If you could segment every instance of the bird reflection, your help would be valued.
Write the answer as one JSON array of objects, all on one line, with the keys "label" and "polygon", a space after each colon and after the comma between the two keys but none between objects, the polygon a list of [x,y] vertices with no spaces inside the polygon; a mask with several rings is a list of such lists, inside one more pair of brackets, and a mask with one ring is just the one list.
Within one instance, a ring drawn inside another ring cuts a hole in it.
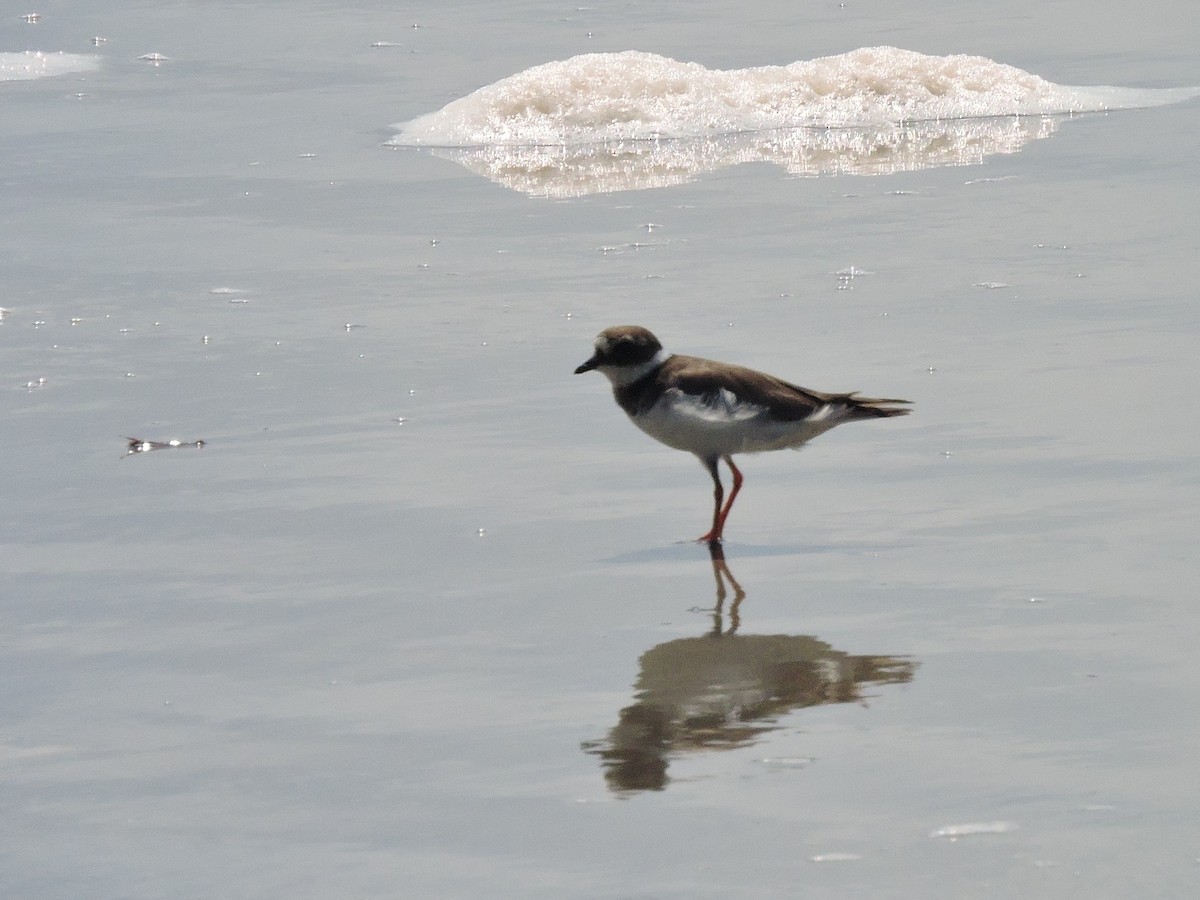
[{"label": "bird reflection", "polygon": [[[713,612],[713,626],[712,635],[718,636],[724,633],[731,635],[736,631],[740,624],[740,605],[745,596],[745,592],[730,571],[725,559],[723,544],[714,541],[708,543],[716,585],[716,602]],[[723,607],[728,595],[728,587],[733,587],[734,597],[729,609],[729,628],[724,632]]]},{"label": "bird reflection", "polygon": [[911,682],[918,663],[902,657],[849,655],[812,636],[738,634],[745,592],[731,573],[720,544],[709,547],[717,589],[712,629],[704,636],[671,640],[650,649],[639,660],[636,702],[620,711],[619,720],[604,739],[585,743],[582,749],[601,758],[608,787],[618,793],[663,789],[669,781],[667,772],[671,756],[690,751],[729,749],[746,746],[780,726],[779,719],[791,711],[810,706],[861,700],[865,685]]}]

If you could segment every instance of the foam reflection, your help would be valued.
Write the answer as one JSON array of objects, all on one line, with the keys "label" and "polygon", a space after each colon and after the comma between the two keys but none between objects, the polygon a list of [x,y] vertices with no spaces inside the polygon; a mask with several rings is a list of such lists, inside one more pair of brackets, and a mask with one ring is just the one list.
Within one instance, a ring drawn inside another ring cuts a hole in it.
[{"label": "foam reflection", "polygon": [[634,140],[600,144],[531,146],[505,145],[430,148],[427,152],[452,161],[506,188],[537,197],[562,198],[665,187],[686,183],[703,174],[746,163],[773,163],[793,176],[848,175],[884,175],[937,167],[978,165],[991,155],[1015,153],[1030,141],[1048,137],[1056,131],[1065,117],[1007,117],[857,128],[797,128],[688,139]]}]

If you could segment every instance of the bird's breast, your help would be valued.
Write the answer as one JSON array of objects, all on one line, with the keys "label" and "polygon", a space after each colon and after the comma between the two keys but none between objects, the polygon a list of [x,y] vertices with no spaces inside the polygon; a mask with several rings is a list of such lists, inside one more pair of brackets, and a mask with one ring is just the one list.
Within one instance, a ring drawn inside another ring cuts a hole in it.
[{"label": "bird's breast", "polygon": [[642,430],[665,445],[699,455],[703,458],[749,452],[758,452],[799,446],[828,427],[818,419],[786,422],[775,419],[767,406],[744,400],[726,388],[703,395],[688,394],[676,388],[665,390],[654,404],[631,415],[633,422]]}]

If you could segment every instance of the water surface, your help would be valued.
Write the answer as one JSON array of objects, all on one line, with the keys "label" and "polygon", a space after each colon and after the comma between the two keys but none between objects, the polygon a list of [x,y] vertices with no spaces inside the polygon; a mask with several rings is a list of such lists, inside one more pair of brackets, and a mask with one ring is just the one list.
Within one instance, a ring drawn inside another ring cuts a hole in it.
[{"label": "water surface", "polygon": [[[1084,5],[926,4],[905,12],[871,3],[798,12],[793,5],[713,2],[686,7],[406,6],[78,4],[0,23],[0,49],[98,56],[97,69],[1,83],[5,290],[0,321],[2,696],[0,754],[5,789],[0,890],[8,897],[334,897],[1189,896],[1195,885],[1195,526],[1200,435],[1191,410],[1196,320],[1197,102],[1083,116],[1005,151],[948,164],[845,174],[751,163],[697,169],[670,183],[570,195],[504,185],[423,150],[388,148],[392,128],[529,67],[586,53],[640,50],[722,71],[781,64],[881,45],[990,58],[1060,84],[1160,89],[1200,85],[1191,8],[1170,1],[1098,18]],[[626,422],[601,381],[571,376],[599,329],[622,321],[648,325],[673,349],[755,366],[815,388],[912,398],[912,417],[839,429],[800,452],[749,458],[721,569],[689,538],[706,526],[710,483],[694,460],[649,441]],[[128,439],[206,443],[129,455]],[[637,751],[650,765],[626,782],[613,775]]]}]

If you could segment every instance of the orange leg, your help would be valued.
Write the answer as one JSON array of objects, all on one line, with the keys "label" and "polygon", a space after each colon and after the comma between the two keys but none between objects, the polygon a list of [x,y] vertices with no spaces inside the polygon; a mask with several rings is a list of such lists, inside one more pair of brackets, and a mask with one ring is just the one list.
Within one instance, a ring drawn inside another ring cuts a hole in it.
[{"label": "orange leg", "polygon": [[712,477],[714,485],[714,506],[713,523],[709,532],[697,539],[698,542],[707,542],[711,544],[718,542],[720,538],[721,511],[724,492],[720,477],[718,465],[719,457],[701,460]]},{"label": "orange leg", "polygon": [[724,456],[724,460],[729,467],[733,475],[733,486],[727,501],[722,511],[721,511],[717,530],[719,539],[722,534],[724,525],[743,483],[743,475],[734,463],[731,456]]},{"label": "orange leg", "polygon": [[722,457],[733,473],[733,486],[727,502],[723,505],[724,491],[720,478],[718,465],[719,457],[702,460],[714,480],[714,506],[713,525],[709,532],[696,540],[712,544],[721,541],[725,522],[743,483],[743,475],[729,456]]}]

